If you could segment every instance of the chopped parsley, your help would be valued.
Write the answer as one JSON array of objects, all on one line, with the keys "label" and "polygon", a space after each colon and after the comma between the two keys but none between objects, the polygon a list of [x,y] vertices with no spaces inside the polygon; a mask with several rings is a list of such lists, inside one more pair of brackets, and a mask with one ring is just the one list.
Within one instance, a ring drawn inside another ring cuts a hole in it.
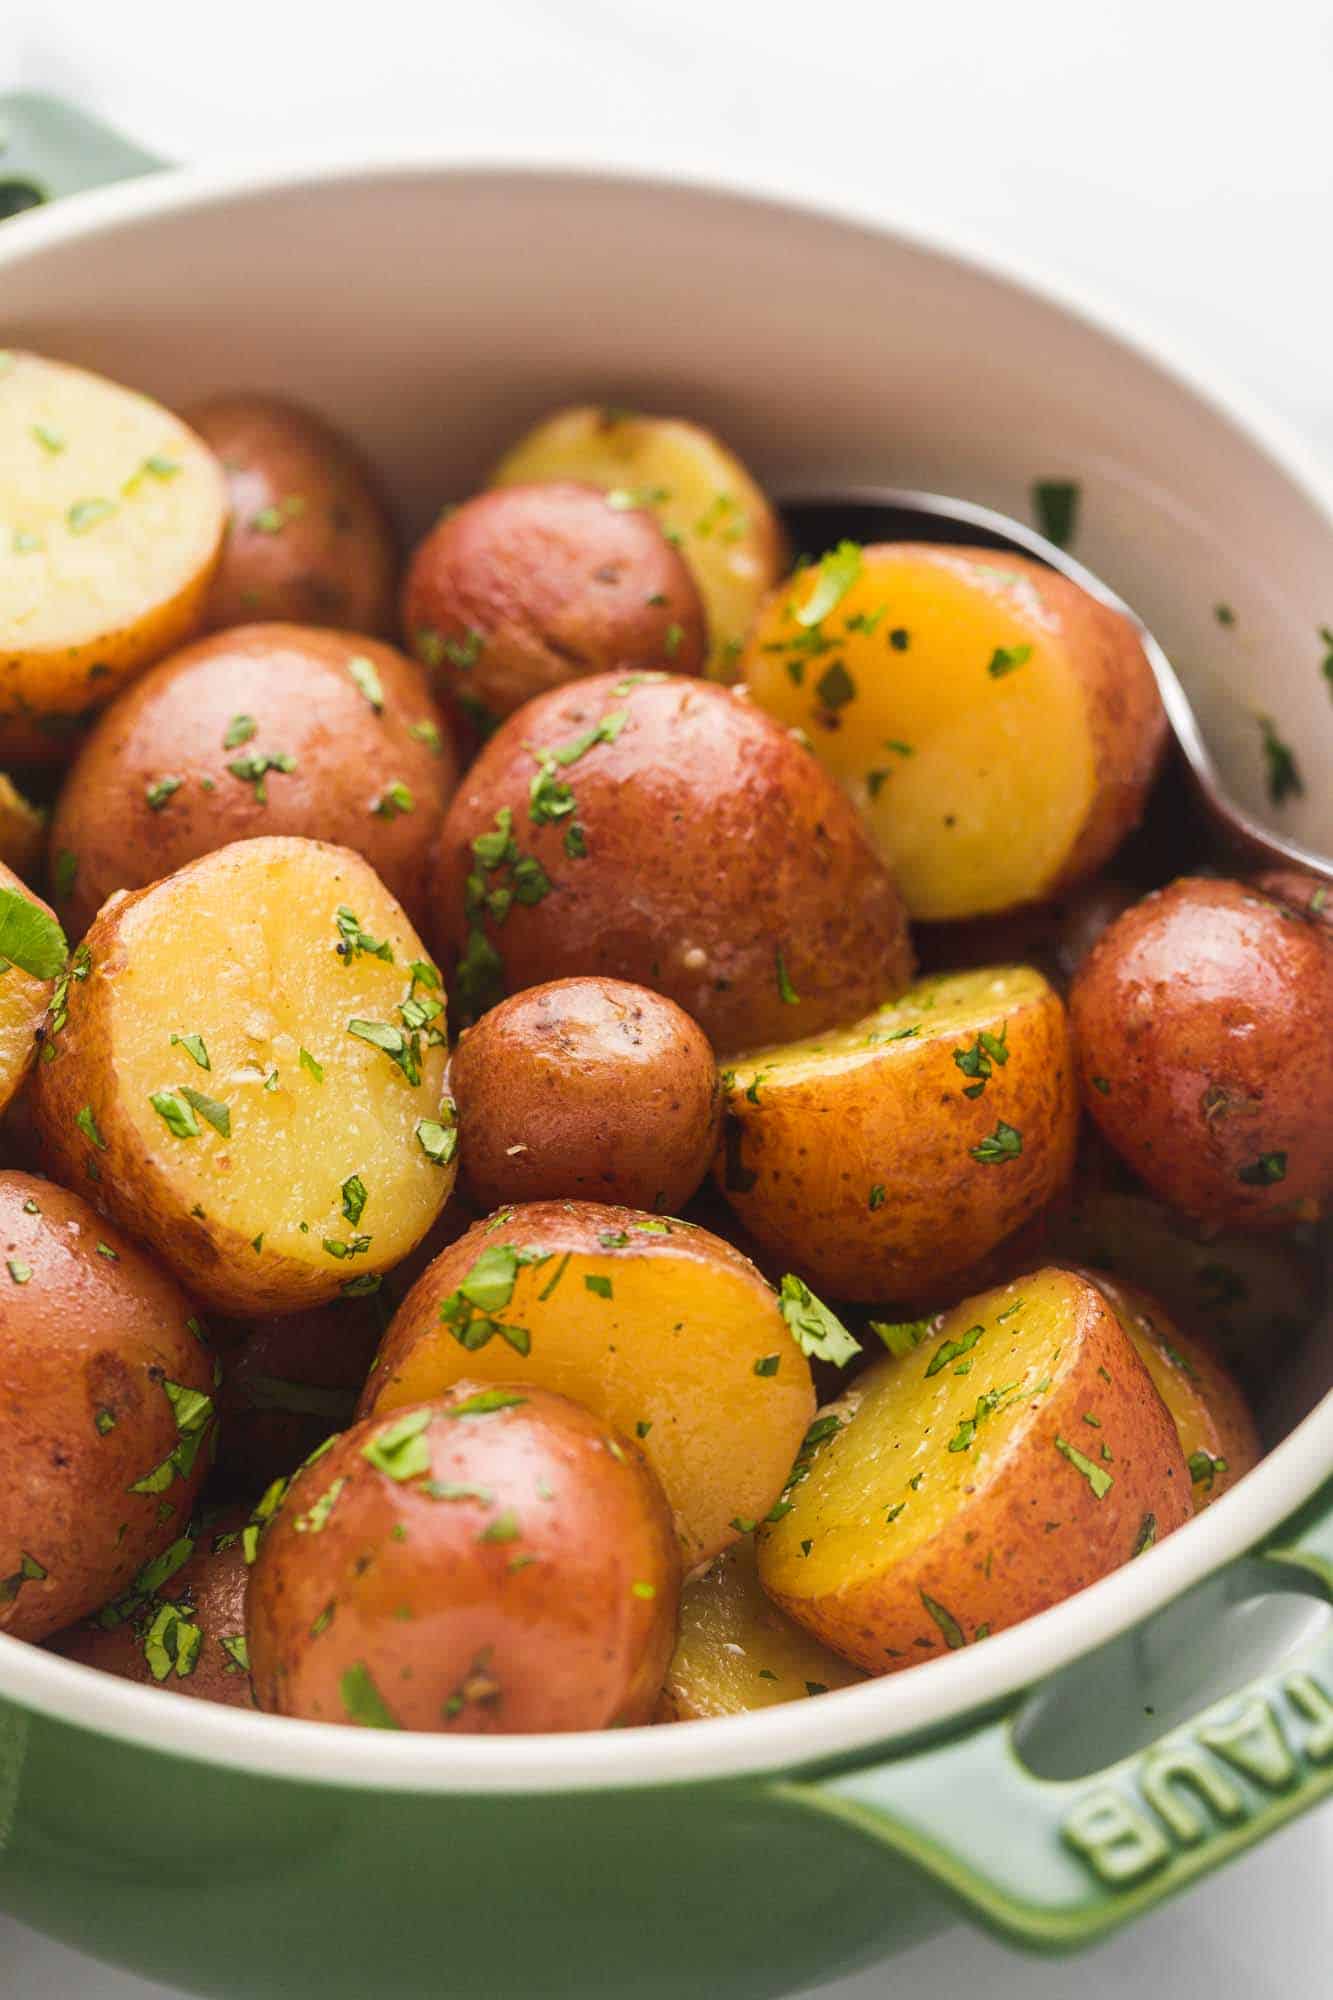
[{"label": "chopped parsley", "polygon": [[267,804],[266,778],[274,772],[289,774],[296,770],[295,760],[288,752],[257,752],[229,762],[227,768],[237,779],[253,784],[256,804]]},{"label": "chopped parsley", "polygon": [[781,1002],[787,1005],[796,1005],[800,1003],[800,996],[793,987],[782,952],[778,950],[775,954],[775,966],[778,991]]},{"label": "chopped parsley", "polygon": [[150,810],[157,812],[162,810],[174,794],[182,787],[184,779],[173,775],[165,775],[149,783],[145,789],[145,797]]},{"label": "chopped parsley", "polygon": [[1077,482],[1066,480],[1044,480],[1033,483],[1032,501],[1039,529],[1048,541],[1063,549],[1071,547],[1076,532],[1081,491]]},{"label": "chopped parsley", "polygon": [[1287,1154],[1284,1150],[1259,1154],[1256,1160],[1238,1170],[1237,1179],[1247,1185],[1262,1187],[1277,1184],[1285,1179],[1287,1163]]},{"label": "chopped parsley", "polygon": [[240,748],[257,734],[258,724],[253,716],[241,713],[233,717],[222,738],[222,747],[226,749]]},{"label": "chopped parsley", "polygon": [[908,1322],[892,1323],[872,1321],[868,1323],[869,1328],[883,1343],[890,1353],[901,1359],[914,1351],[934,1329],[936,1321],[926,1318]]},{"label": "chopped parsley", "polygon": [[949,1650],[956,1650],[966,1646],[967,1642],[962,1628],[955,1616],[939,1602],[922,1590],[920,1596],[924,1608],[941,1633]]},{"label": "chopped parsley", "polygon": [[416,803],[414,795],[409,787],[401,781],[395,781],[389,785],[371,807],[371,814],[389,820],[414,812]]},{"label": "chopped parsley", "polygon": [[382,713],[384,708],[384,692],[379,674],[372,660],[363,655],[353,655],[346,663],[348,673],[358,690],[376,714]]},{"label": "chopped parsley", "polygon": [[982,1094],[993,1073],[993,1065],[1005,1066],[1009,1058],[1007,1046],[1007,1021],[1001,1027],[998,1037],[989,1031],[980,1031],[970,1046],[955,1048],[952,1052],[952,1061],[965,1076],[973,1080],[964,1089],[963,1095],[974,1099]]},{"label": "chopped parsley", "polygon": [[803,604],[796,608],[793,615],[797,624],[805,630],[817,627],[827,615],[833,611],[856,583],[862,572],[862,550],[858,544],[845,539],[822,558],[818,566],[813,589]]},{"label": "chopped parsley", "polygon": [[58,922],[20,890],[0,885],[0,958],[6,966],[12,965],[42,981],[57,980],[64,971],[68,947],[63,930]]},{"label": "chopped parsley", "polygon": [[988,674],[995,679],[1003,677],[1027,662],[1032,656],[1033,648],[1031,644],[1024,643],[1011,647],[996,647],[988,664]]},{"label": "chopped parsley", "polygon": [[782,1277],[779,1294],[779,1311],[802,1353],[842,1367],[862,1351],[860,1345],[833,1312],[818,1299],[797,1275],[789,1273]]},{"label": "chopped parsley", "polygon": [[1022,1153],[1022,1136],[1018,1130],[1002,1120],[997,1122],[994,1134],[985,1138],[975,1147],[969,1149],[971,1156],[983,1164],[1000,1164],[1017,1157]]},{"label": "chopped parsley", "polygon": [[169,1038],[171,1045],[183,1047],[198,1067],[206,1071],[211,1070],[211,1064],[205,1044],[198,1034],[178,1034],[173,1032]]},{"label": "chopped parsley", "polygon": [[1114,1483],[1113,1476],[1091,1460],[1062,1437],[1057,1436],[1054,1442],[1056,1450],[1064,1456],[1087,1481],[1095,1497],[1099,1500],[1103,1499]]},{"label": "chopped parsley", "polygon": [[355,1226],[360,1220],[367,1201],[367,1190],[359,1175],[354,1174],[344,1181],[341,1188],[342,1212],[346,1219]]},{"label": "chopped parsley", "polygon": [[429,1471],[431,1460],[427,1432],[433,1412],[428,1407],[408,1412],[379,1431],[362,1447],[362,1457],[391,1479],[401,1482],[415,1478]]},{"label": "chopped parsley", "polygon": [[339,1684],[344,1711],[349,1721],[362,1726],[391,1730],[401,1729],[401,1725],[393,1714],[378,1688],[367,1665],[363,1662],[356,1662],[342,1673]]},{"label": "chopped parsley", "polygon": [[1260,714],[1255,718],[1261,731],[1262,748],[1266,770],[1266,786],[1270,803],[1280,805],[1289,798],[1303,795],[1305,788],[1293,750],[1280,738],[1272,717]]}]

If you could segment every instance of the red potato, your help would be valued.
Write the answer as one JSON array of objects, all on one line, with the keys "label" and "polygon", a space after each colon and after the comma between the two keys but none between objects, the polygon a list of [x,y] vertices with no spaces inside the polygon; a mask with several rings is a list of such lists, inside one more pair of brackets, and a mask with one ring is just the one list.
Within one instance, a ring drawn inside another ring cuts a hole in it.
[{"label": "red potato", "polygon": [[678,677],[602,675],[541,696],[504,723],[468,773],[447,815],[431,880],[436,933],[459,970],[449,986],[465,1017],[478,1015],[504,994],[551,979],[592,973],[628,980],[666,995],[693,1016],[718,1051],[806,1035],[862,1012],[906,985],[913,964],[902,903],[849,802],[800,743],[732,690]]},{"label": "red potato", "polygon": [[1329,1060],[1333,1004],[1333,936],[1255,890],[1232,881],[1184,877],[1134,906],[1101,934],[1070,989],[1070,1011],[1084,1101],[1108,1141],[1155,1193],[1209,1227],[1279,1226],[1319,1218],[1333,1192],[1333,1066]]},{"label": "red potato", "polygon": [[272,1712],[343,1724],[457,1733],[508,1733],[608,1727],[650,1720],[674,1644],[679,1568],[670,1512],[638,1447],[562,1396],[525,1385],[483,1388],[465,1381],[437,1401],[362,1422],[301,1470],[260,1542],[247,1608],[250,1655],[259,1705]]},{"label": "red potato", "polygon": [[156,1563],[147,1565],[128,1593],[48,1642],[49,1649],[63,1657],[140,1684],[245,1709],[255,1708],[248,1670],[244,1615],[248,1573],[242,1536],[250,1510],[237,1506],[212,1515],[180,1537]]},{"label": "red potato", "polygon": [[702,603],[689,568],[652,513],[588,486],[565,480],[482,493],[449,512],[417,547],[403,591],[403,625],[408,645],[423,662],[436,669],[466,714],[483,725],[493,724],[538,695],[576,678],[605,671],[660,668],[687,675],[702,672],[707,639]]}]

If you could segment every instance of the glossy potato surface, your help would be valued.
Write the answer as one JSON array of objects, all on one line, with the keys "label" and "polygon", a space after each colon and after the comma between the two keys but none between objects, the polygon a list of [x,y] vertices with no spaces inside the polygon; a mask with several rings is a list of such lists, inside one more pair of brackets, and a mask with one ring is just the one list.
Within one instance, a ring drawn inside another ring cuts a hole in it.
[{"label": "glossy potato surface", "polygon": [[759,1584],[752,1537],[746,1537],[726,1550],[700,1574],[687,1581],[681,1594],[679,1631],[658,1709],[658,1721],[677,1722],[750,1712],[860,1683],[865,1676],[778,1609]]},{"label": "glossy potato surface", "polygon": [[36,1112],[44,1146],[72,1180],[150,1244],[209,1303],[223,1312],[282,1311],[323,1302],[391,1267],[426,1233],[447,1198],[454,1174],[452,1112],[445,1096],[444,993],[407,918],[365,862],[347,850],[297,838],[242,841],[208,854],[163,881],[109,903],[86,936],[68,992],[68,1019],[47,1041],[54,1058],[37,1066]]},{"label": "glossy potato surface", "polygon": [[457,1733],[508,1733],[605,1727],[649,1721],[672,1646],[680,1567],[667,1504],[639,1449],[585,1409],[530,1384],[487,1389],[465,1381],[438,1401],[358,1424],[302,1470],[262,1538],[247,1601],[250,1654],[258,1703],[268,1711],[341,1724]]},{"label": "glossy potato surface", "polygon": [[7,526],[0,543],[0,753],[38,761],[56,758],[81,717],[104,703],[141,668],[185,640],[197,626],[225,533],[225,495],[221,469],[204,443],[176,417],[148,398],[80,369],[24,352],[0,352],[0,518]]},{"label": "glossy potato surface", "polygon": [[0,1632],[39,1641],[115,1598],[185,1532],[215,1439],[213,1360],[191,1301],[134,1244],[77,1196],[35,1175],[0,1172]]},{"label": "glossy potato surface", "polygon": [[766,496],[734,454],[713,433],[690,421],[585,405],[559,411],[535,427],[506,454],[491,478],[500,487],[556,480],[576,480],[613,492],[618,504],[650,508],[689,564],[702,598],[707,622],[709,675],[733,680],[744,636],[762,598],[780,574],[785,551],[782,529]]},{"label": "glossy potato surface", "polygon": [[222,395],[191,406],[185,418],[218,456],[226,481],[230,523],[222,558],[208,595],[203,624],[206,631],[263,620],[287,621],[384,636],[391,632],[398,561],[394,531],[370,470],[355,447],[317,413],[285,398],[255,394]]},{"label": "glossy potato surface", "polygon": [[349,846],[364,857],[403,906],[421,915],[427,858],[455,783],[454,753],[421,671],[394,649],[352,633],[276,624],[245,626],[204,639],[160,662],[112,705],[83,746],[61,792],[50,834],[51,871],[62,915],[77,937],[115,889],[140,887],[231,841],[270,835],[296,835]]},{"label": "glossy potato surface", "polygon": [[1094,874],[1138,820],[1165,741],[1165,719],[1147,658],[1129,621],[1033,560],[981,550],[886,544],[860,549],[849,543],[774,591],[749,634],[743,676],[758,704],[786,725],[803,727],[820,757],[864,815],[915,919],[971,918],[1041,901]]},{"label": "glossy potato surface", "polygon": [[713,1556],[769,1510],[778,1494],[815,1407],[809,1363],[789,1331],[773,1292],[745,1257],[709,1232],[680,1221],[593,1203],[549,1202],[501,1211],[446,1250],[418,1281],[395,1316],[363,1395],[360,1414],[381,1414],[437,1396],[461,1380],[539,1385],[583,1403],[604,1422],[639,1440],[673,1507],[686,1567]]},{"label": "glossy potato surface", "polygon": [[451,1086],[458,1108],[465,1178],[479,1208],[568,1196],[672,1213],[683,1207],[705,1176],[716,1144],[721,1100],[714,1060],[704,1033],[684,1011],[657,993],[617,980],[588,977],[548,982],[503,1001],[463,1034],[452,1059]]},{"label": "glossy potato surface", "polygon": [[840,1298],[908,1297],[970,1266],[1050,1201],[1072,1170],[1078,1111],[1063,1003],[1039,973],[1024,967],[996,967],[925,980],[850,1026],[734,1058],[724,1071],[724,1130],[713,1178],[744,1225],[769,1251],[782,1254],[816,1286]]},{"label": "glossy potato surface", "polygon": [[1211,878],[1182,878],[1133,906],[1103,933],[1078,972],[1069,1000],[1084,1102],[1106,1139],[1155,1193],[1209,1228],[1280,1226],[1319,1218],[1333,1193],[1333,1066],[1329,1058],[1333,1003],[1333,934],[1243,883]]},{"label": "glossy potato surface", "polygon": [[242,1536],[250,1510],[240,1506],[217,1511],[182,1532],[156,1564],[146,1569],[142,1587],[131,1589],[49,1642],[49,1648],[63,1657],[137,1683],[245,1709],[255,1708],[248,1670],[244,1614],[248,1573]]},{"label": "glossy potato surface", "polygon": [[679,677],[603,676],[579,682],[531,702],[502,725],[466,775],[447,815],[433,875],[434,920],[441,947],[459,962],[453,989],[465,1015],[481,1013],[505,993],[551,979],[596,973],[652,987],[685,1008],[719,1051],[806,1034],[853,1016],[906,985],[912,963],[901,900],[847,801],[804,748],[734,691]]},{"label": "glossy potato surface", "polygon": [[416,549],[403,590],[403,630],[415,655],[438,672],[467,716],[489,725],[551,688],[588,674],[652,668],[690,675],[703,669],[707,634],[699,592],[682,555],[665,537],[654,515],[644,507],[621,505],[595,487],[560,481],[484,493],[446,514]]},{"label": "glossy potato surface", "polygon": [[1066,1598],[1180,1526],[1191,1514],[1190,1478],[1172,1420],[1111,1306],[1086,1277],[1050,1267],[959,1304],[914,1350],[873,1363],[819,1419],[798,1463],[787,1513],[758,1532],[760,1582],[780,1606],[834,1649],[871,1672],[895,1671],[1006,1628]]}]

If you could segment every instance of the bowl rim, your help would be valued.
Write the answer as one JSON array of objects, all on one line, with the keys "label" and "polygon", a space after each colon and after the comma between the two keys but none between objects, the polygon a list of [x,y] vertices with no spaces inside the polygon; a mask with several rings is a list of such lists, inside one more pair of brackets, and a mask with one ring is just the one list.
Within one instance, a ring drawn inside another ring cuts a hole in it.
[{"label": "bowl rim", "polygon": [[[1333,1389],[1245,1478],[1183,1530],[1073,1597],[993,1638],[880,1680],[741,1717],[595,1733],[493,1737],[395,1734],[278,1718],[134,1685],[0,1633],[0,1702],[151,1752],[264,1777],[338,1788],[427,1795],[609,1791],[669,1784],[734,1781],[851,1759],[864,1763],[1016,1694],[1133,1626],[1268,1535],[1326,1480],[1333,1462]],[[1221,381],[1174,342],[1020,257],[1000,256],[962,231],[887,220],[872,205],[809,199],[774,175],[745,180],[504,154],[452,158],[422,148],[374,150],[357,159],[321,154],[208,168],[175,168],[80,194],[9,220],[0,239],[0,272],[89,234],[110,234],[175,212],[220,209],[273,195],[311,193],[332,182],[507,181],[520,188],[559,183],[590,196],[629,189],[649,199],[777,215],[956,266],[1081,325],[1105,346],[1124,350],[1264,458],[1324,518],[1333,539],[1333,476],[1292,430],[1247,391]]]}]

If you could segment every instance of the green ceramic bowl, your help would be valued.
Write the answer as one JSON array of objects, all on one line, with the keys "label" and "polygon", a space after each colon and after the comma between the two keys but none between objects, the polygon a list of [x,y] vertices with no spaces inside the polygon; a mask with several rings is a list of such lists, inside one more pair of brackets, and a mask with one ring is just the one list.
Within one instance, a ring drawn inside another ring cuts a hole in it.
[{"label": "green ceramic bowl", "polygon": [[[1333,1347],[1327,1321],[1275,1357],[1265,1462],[1202,1517],[1093,1589],[1019,1628],[888,1680],[745,1718],[585,1737],[442,1740],[283,1723],[132,1686],[0,1638],[0,1908],[85,1950],[202,1994],[271,2000],[487,2000],[603,1994],[622,2000],[763,2000],[875,1962],[964,1912],[1034,1948],[1078,1947],[1174,1892],[1333,1790]],[[581,393],[688,409],[719,424],[778,490],[890,479],[1023,512],[1034,478],[1076,477],[1084,489],[1080,552],[1140,608],[1185,672],[1216,756],[1241,801],[1262,804],[1262,763],[1251,711],[1273,712],[1307,766],[1286,830],[1333,849],[1333,746],[1316,632],[1333,620],[1333,486],[1265,416],[1055,291],[938,244],[774,201],[616,177],[410,162],[212,176],[171,171],[57,104],[1,101],[0,209],[0,332],[180,400],[236,383],[295,391],[332,411],[371,447],[411,517],[470,487],[504,439],[549,404]],[[26,213],[14,184],[47,196],[130,174],[139,179]],[[1244,643],[1224,643],[1211,612],[1225,595]]]}]

